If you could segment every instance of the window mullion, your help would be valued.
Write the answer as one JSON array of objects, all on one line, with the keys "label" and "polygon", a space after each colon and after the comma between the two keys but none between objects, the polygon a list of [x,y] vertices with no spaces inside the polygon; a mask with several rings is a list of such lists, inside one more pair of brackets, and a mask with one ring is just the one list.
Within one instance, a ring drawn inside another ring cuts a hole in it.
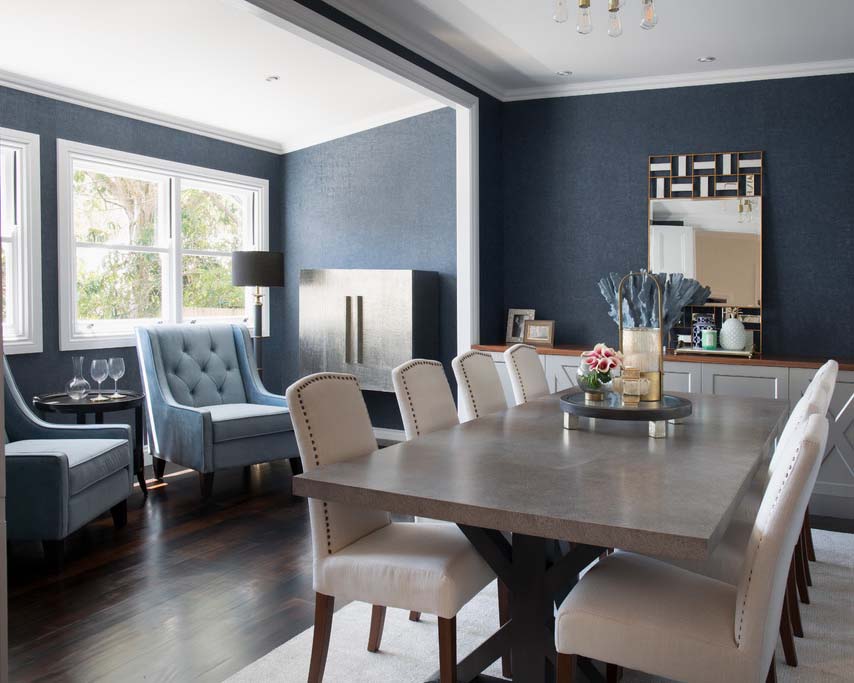
[{"label": "window mullion", "polygon": [[171,278],[168,289],[171,293],[169,304],[170,308],[169,315],[172,322],[178,323],[182,322],[183,281],[182,276],[182,229],[181,218],[182,214],[181,203],[181,179],[177,176],[170,177],[171,200],[170,205],[171,209],[170,222],[170,265],[169,269]]}]

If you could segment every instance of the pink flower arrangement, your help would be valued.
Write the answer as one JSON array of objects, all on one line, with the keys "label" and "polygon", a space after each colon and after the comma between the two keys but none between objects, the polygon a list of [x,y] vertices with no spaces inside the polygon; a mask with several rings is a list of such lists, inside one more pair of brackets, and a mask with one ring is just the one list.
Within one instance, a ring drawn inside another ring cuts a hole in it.
[{"label": "pink flower arrangement", "polygon": [[622,353],[602,343],[597,343],[593,349],[582,353],[582,364],[585,370],[584,377],[590,388],[598,388],[612,380],[611,372],[623,368],[623,357]]}]

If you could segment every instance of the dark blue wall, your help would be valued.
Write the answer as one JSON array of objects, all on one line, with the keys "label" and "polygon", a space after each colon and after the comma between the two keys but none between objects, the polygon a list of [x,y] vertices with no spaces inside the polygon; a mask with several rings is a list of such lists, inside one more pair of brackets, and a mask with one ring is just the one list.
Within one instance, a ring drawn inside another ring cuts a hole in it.
[{"label": "dark blue wall", "polygon": [[[9,356],[9,360],[16,379],[25,397],[41,392],[62,389],[72,373],[71,352],[59,352],[57,291],[58,283],[57,256],[56,139],[61,138],[149,156],[268,179],[270,195],[270,247],[274,250],[282,250],[281,217],[281,156],[228,143],[11,89],[0,87],[0,126],[36,133],[40,136],[43,321],[44,353]],[[278,390],[282,386],[283,364],[279,341],[285,336],[284,323],[280,316],[271,315],[271,338],[266,348],[267,372],[265,376],[270,386]],[[82,352],[88,361],[93,358],[120,355],[126,359],[127,374],[120,384],[128,388],[140,386],[135,350],[131,348]],[[272,310],[281,310],[285,304],[283,290],[273,290]]]},{"label": "dark blue wall", "polygon": [[[301,268],[392,268],[430,270],[439,272],[440,359],[450,368],[450,361],[456,353],[456,256],[455,111],[442,109],[284,155],[284,223],[286,251],[286,280],[285,329],[298,330],[298,294],[299,272]],[[374,425],[400,429],[400,415],[393,394],[366,392]],[[285,375],[289,381],[298,378],[298,341],[296,333],[284,336]]]},{"label": "dark blue wall", "polygon": [[527,101],[503,105],[504,305],[536,308],[539,318],[555,319],[557,343],[589,344],[601,340],[616,342],[616,331],[595,283],[610,271],[622,272],[646,266],[647,161],[650,154],[753,150],[765,151],[763,246],[764,345],[766,354],[854,357],[854,200],[852,177],[854,162],[854,75],[830,76]]}]

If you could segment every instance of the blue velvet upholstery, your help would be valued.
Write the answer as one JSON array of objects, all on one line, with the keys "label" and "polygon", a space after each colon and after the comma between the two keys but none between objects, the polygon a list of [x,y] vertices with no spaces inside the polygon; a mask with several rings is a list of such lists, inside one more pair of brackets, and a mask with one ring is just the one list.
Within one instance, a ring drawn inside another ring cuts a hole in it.
[{"label": "blue velvet upholstery", "polygon": [[5,407],[8,535],[9,539],[60,540],[127,498],[132,490],[133,465],[130,427],[123,425],[94,425],[68,426],[52,424],[39,419],[29,408],[18,390],[8,364],[4,358],[4,391]]},{"label": "blue velvet upholstery", "polygon": [[136,328],[137,348],[148,404],[150,442],[159,458],[206,473],[225,468],[299,456],[285,398],[268,392],[261,382],[250,346],[248,330],[242,325],[221,324],[193,325],[158,325]]}]

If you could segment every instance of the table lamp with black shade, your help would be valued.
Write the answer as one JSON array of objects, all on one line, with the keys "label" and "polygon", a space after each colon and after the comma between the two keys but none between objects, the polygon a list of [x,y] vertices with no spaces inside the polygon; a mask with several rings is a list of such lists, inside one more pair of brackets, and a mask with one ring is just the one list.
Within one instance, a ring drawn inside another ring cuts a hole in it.
[{"label": "table lamp with black shade", "polygon": [[253,343],[256,362],[260,374],[262,365],[262,358],[261,347],[263,330],[262,303],[263,296],[261,288],[270,287],[284,287],[284,261],[282,252],[258,251],[232,251],[232,284],[236,286],[247,286],[256,287],[253,295],[255,300],[254,309],[254,326]]}]

